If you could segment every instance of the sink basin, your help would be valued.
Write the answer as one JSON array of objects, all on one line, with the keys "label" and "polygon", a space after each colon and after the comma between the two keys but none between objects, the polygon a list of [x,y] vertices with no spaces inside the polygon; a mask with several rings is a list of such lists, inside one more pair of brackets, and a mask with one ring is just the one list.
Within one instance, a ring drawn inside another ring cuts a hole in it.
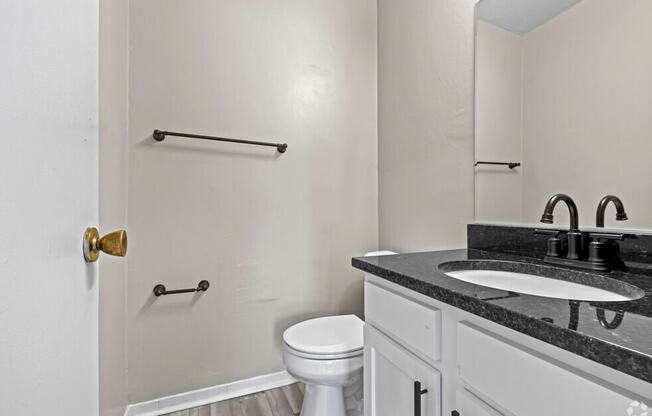
[{"label": "sink basin", "polygon": [[525,263],[501,261],[460,261],[445,263],[438,268],[451,278],[474,284],[501,290],[545,297],[594,302],[618,302],[631,301],[643,297],[646,293],[636,286],[600,275],[591,273]]}]

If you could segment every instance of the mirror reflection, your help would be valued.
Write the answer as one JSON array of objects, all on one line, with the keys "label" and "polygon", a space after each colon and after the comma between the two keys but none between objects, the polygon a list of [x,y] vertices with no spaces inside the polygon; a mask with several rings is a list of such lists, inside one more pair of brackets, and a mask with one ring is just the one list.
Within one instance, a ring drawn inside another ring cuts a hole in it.
[{"label": "mirror reflection", "polygon": [[[606,207],[605,226],[609,228],[652,229],[652,1],[646,0],[481,0],[477,5],[476,41],[476,161],[483,162],[476,165],[476,222],[490,223],[538,224],[547,200],[555,193],[569,194],[578,205],[580,227],[595,227],[598,204],[605,195],[618,195],[627,211],[628,219],[617,217],[615,204]],[[560,207],[555,212],[555,226],[569,225],[568,212]]]}]

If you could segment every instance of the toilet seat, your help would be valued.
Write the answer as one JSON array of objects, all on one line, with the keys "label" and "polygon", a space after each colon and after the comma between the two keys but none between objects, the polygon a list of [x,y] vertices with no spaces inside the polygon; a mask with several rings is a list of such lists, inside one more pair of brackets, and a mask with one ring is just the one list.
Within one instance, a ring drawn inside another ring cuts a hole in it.
[{"label": "toilet seat", "polygon": [[297,324],[287,329],[283,335],[283,340],[286,347],[293,354],[303,358],[323,360],[341,359],[361,355],[363,347],[363,330],[364,322],[354,315],[343,315],[341,316],[330,316],[308,320]]},{"label": "toilet seat", "polygon": [[358,356],[363,354],[363,350],[362,348],[345,353],[335,354],[318,354],[303,352],[295,349],[290,346],[286,343],[284,343],[284,346],[287,351],[293,355],[303,358],[314,360],[337,360],[349,358]]}]

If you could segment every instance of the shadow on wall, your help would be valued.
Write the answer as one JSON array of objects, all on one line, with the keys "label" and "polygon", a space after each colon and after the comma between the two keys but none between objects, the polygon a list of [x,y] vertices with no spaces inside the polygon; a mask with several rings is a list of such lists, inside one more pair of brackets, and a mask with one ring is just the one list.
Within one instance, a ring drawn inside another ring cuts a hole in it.
[{"label": "shadow on wall", "polygon": [[208,294],[204,292],[196,292],[192,294],[182,294],[162,296],[158,297],[152,292],[139,310],[139,314],[143,314],[149,312],[154,312],[164,314],[175,314],[192,309],[201,298],[207,296]]}]

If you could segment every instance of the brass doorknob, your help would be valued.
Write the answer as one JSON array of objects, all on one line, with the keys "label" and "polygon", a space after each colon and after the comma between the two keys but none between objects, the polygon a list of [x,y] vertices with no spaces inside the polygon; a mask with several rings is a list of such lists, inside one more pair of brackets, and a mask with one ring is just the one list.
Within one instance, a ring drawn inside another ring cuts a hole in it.
[{"label": "brass doorknob", "polygon": [[83,249],[84,257],[87,262],[94,262],[98,259],[100,251],[113,256],[125,257],[127,250],[127,234],[125,230],[119,230],[106,235],[100,238],[99,232],[95,227],[90,227],[85,230],[83,241]]}]

